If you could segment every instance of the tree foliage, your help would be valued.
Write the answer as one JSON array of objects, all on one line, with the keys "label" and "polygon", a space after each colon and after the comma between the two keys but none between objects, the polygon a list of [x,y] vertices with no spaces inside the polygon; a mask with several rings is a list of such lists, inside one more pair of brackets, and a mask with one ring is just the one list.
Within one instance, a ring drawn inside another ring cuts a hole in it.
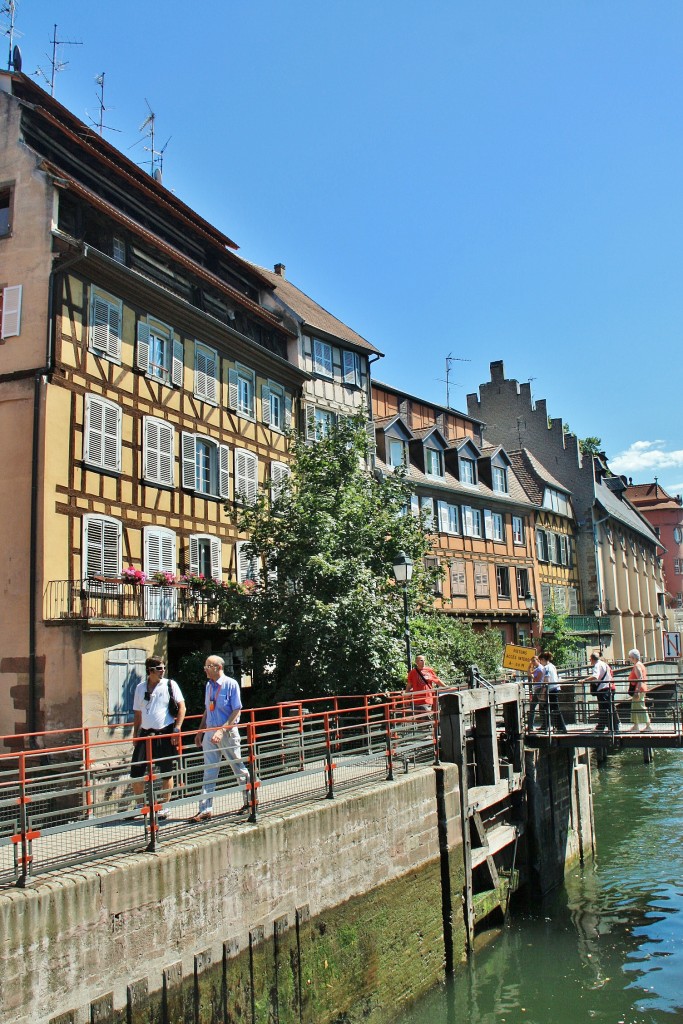
[{"label": "tree foliage", "polygon": [[434,668],[443,682],[454,682],[464,675],[469,665],[476,664],[485,677],[493,677],[502,662],[503,646],[500,633],[489,628],[479,631],[475,630],[471,622],[442,613],[432,612],[415,619],[410,623],[414,655],[423,654],[428,664]]},{"label": "tree foliage", "polygon": [[422,518],[406,514],[411,492],[402,470],[385,476],[368,472],[369,439],[362,418],[343,420],[313,445],[298,436],[292,439],[291,476],[284,481],[273,501],[265,487],[254,504],[236,510],[237,527],[251,538],[248,550],[261,566],[248,601],[248,611],[241,623],[233,622],[237,642],[253,644],[256,678],[267,683],[269,697],[276,698],[376,690],[401,685],[406,673],[403,633],[403,594],[395,582],[391,565],[401,549],[413,558],[415,569],[409,592],[413,613],[431,607],[436,571],[423,566],[429,546]]},{"label": "tree foliage", "polygon": [[586,455],[597,455],[602,449],[602,442],[601,438],[594,436],[590,436],[579,440],[579,444],[581,452]]},{"label": "tree foliage", "polygon": [[583,641],[570,630],[567,624],[567,616],[553,611],[548,610],[544,613],[543,622],[543,632],[542,643],[544,648],[550,651],[553,655],[554,664],[558,667],[562,667],[572,663],[578,650],[583,647]]}]

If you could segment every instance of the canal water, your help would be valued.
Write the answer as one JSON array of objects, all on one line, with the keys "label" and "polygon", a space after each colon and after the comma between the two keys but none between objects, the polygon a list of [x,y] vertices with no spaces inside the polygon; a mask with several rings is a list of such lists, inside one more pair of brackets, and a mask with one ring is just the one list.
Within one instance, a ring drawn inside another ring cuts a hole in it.
[{"label": "canal water", "polygon": [[397,1024],[651,1024],[676,1024],[683,1021],[683,751],[656,751],[655,765],[644,767],[639,750],[610,757],[607,767],[593,770],[598,861],[570,871],[563,888],[538,905],[517,907],[509,925],[486,948],[478,950],[471,964],[460,969],[450,986],[433,991],[398,1020]]}]

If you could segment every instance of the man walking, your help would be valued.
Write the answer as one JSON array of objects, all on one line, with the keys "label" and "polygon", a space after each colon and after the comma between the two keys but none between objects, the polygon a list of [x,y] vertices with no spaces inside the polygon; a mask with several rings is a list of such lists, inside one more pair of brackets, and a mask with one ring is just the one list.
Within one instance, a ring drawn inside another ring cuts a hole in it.
[{"label": "man walking", "polygon": [[161,779],[161,808],[156,815],[161,821],[169,817],[166,803],[170,800],[174,782],[173,776],[177,754],[177,735],[180,731],[185,715],[185,702],[177,683],[164,675],[165,666],[162,658],[152,656],[145,660],[147,679],[137,685],[133,700],[135,741],[130,771],[133,792],[140,803],[145,787],[144,777],[149,773],[148,747],[144,737],[153,736],[151,743],[151,755],[154,766]]},{"label": "man walking", "polygon": [[413,704],[415,711],[426,714],[431,713],[434,703],[434,689],[443,685],[437,674],[425,664],[424,656],[420,655],[415,658],[415,666],[408,672],[406,687],[406,692],[412,694]]},{"label": "man walking", "polygon": [[594,731],[602,731],[606,729],[616,733],[620,732],[620,724],[615,711],[612,684],[612,673],[610,667],[599,654],[594,653],[590,654],[591,673],[585,680],[591,684],[591,691],[596,693],[598,704],[598,723]]},{"label": "man walking", "polygon": [[568,732],[560,706],[561,687],[557,670],[552,661],[552,654],[548,651],[542,651],[538,658],[544,670],[544,682],[547,693],[547,707],[545,728],[549,730],[552,725],[556,725],[557,732],[565,734]]},{"label": "man walking", "polygon": [[246,787],[249,782],[249,771],[241,760],[240,737],[237,726],[242,708],[239,685],[236,680],[224,674],[224,659],[215,655],[210,655],[205,662],[204,669],[207,679],[205,691],[205,709],[196,738],[196,745],[202,747],[204,758],[203,788],[198,813],[189,819],[193,822],[207,821],[212,817],[212,804],[222,756],[227,760],[241,787],[245,788],[245,801],[242,810],[250,810],[246,795]]}]

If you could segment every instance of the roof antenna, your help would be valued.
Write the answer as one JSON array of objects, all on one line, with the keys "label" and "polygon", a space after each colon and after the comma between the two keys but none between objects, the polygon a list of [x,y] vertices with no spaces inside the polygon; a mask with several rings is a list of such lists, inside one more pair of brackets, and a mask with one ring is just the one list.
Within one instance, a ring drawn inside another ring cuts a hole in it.
[{"label": "roof antenna", "polygon": [[90,122],[97,127],[101,138],[103,135],[103,130],[120,132],[121,130],[103,124],[103,117],[104,113],[107,109],[104,102],[104,86],[105,72],[103,72],[94,79],[96,83],[100,88],[100,93],[98,97],[99,112],[99,116],[97,121],[88,115]]},{"label": "roof antenna", "polygon": [[0,9],[0,14],[9,20],[9,26],[3,31],[9,38],[7,71],[21,72],[21,54],[19,48],[14,46],[15,26],[15,20],[17,0],[3,0]]},{"label": "roof antenna", "polygon": [[[157,150],[155,144],[155,129],[156,115],[146,98],[145,100],[149,111],[148,115],[139,128],[139,132],[143,132],[147,129],[145,137],[151,141],[149,145],[144,147],[145,151],[150,152],[150,173],[157,182],[161,183],[163,167],[163,159],[164,153],[171,139],[171,136],[160,150]],[[143,140],[138,140],[138,143],[133,144],[134,146]],[[140,165],[147,162],[145,159]]]},{"label": "roof antenna", "polygon": [[63,45],[83,45],[82,41],[76,41],[62,40],[57,38],[57,24],[54,25],[52,44],[52,58],[48,57],[51,67],[51,77],[49,78],[40,66],[34,73],[35,76],[40,76],[50,87],[50,93],[54,98],[55,84],[55,78],[56,74],[64,70],[68,65],[69,61],[60,61],[57,57],[57,47]]},{"label": "roof antenna", "polygon": [[[452,371],[451,366],[453,361],[466,362],[471,362],[471,360],[466,358],[455,357],[450,354],[446,358],[446,374],[445,378],[446,390],[446,407],[450,409],[451,408],[450,399],[451,375]],[[463,387],[463,385],[454,383],[452,386],[459,387]]]}]

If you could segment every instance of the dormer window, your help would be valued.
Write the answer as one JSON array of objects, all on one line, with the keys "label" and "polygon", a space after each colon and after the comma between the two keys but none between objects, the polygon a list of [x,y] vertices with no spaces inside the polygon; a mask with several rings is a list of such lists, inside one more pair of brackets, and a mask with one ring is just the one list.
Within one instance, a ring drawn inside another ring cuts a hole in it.
[{"label": "dormer window", "polygon": [[508,493],[507,469],[495,466],[494,466],[492,468],[492,488],[495,493],[506,494]]},{"label": "dormer window", "polygon": [[465,484],[474,485],[476,484],[476,473],[474,460],[462,457],[459,459],[460,477],[460,481]]},{"label": "dormer window", "polygon": [[566,495],[551,487],[546,487],[544,491],[543,507],[565,515],[570,515],[569,501]]},{"label": "dormer window", "polygon": [[442,478],[444,475],[444,469],[443,452],[437,449],[425,447],[425,471],[428,476]]},{"label": "dormer window", "polygon": [[388,463],[393,469],[407,464],[407,446],[402,440],[391,438],[388,441]]}]

